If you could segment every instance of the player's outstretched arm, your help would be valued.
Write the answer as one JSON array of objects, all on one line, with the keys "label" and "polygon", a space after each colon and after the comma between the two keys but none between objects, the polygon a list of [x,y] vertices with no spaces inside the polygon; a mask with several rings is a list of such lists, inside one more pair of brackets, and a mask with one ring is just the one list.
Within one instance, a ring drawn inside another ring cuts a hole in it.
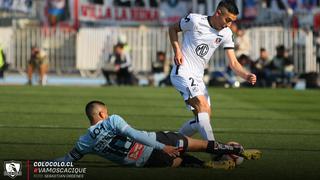
[{"label": "player's outstretched arm", "polygon": [[244,79],[246,80],[253,85],[256,83],[256,75],[252,73],[246,71],[238,61],[235,55],[235,53],[233,49],[226,49],[226,55],[229,61],[229,65],[232,70],[238,75]]},{"label": "player's outstretched arm", "polygon": [[169,155],[175,157],[178,155],[179,155],[179,151],[177,147],[169,146],[159,142],[149,136],[145,132],[137,130],[129,126],[128,126],[124,129],[123,134],[135,140],[140,143],[154,148],[163,151]]},{"label": "player's outstretched arm", "polygon": [[172,47],[175,55],[174,58],[175,64],[178,65],[182,64],[183,59],[182,58],[182,54],[179,43],[178,38],[178,32],[182,31],[180,30],[179,22],[174,24],[170,26],[169,27],[169,36]]}]

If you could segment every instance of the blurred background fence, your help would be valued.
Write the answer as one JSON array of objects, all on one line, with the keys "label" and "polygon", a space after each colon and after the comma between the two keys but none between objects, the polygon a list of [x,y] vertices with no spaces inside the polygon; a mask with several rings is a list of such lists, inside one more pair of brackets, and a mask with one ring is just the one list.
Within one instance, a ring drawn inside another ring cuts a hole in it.
[{"label": "blurred background fence", "polygon": [[[0,28],[1,37],[0,41],[7,55],[7,61],[11,64],[10,69],[24,74],[31,51],[31,47],[35,45],[39,46],[46,50],[49,56],[50,66],[50,71],[58,74],[80,72],[83,76],[88,71],[99,71],[101,62],[108,54],[112,52],[113,47],[118,41],[120,37],[125,37],[132,60],[134,73],[143,73],[150,72],[151,68],[151,63],[155,60],[157,51],[162,51],[167,52],[167,58],[172,60],[173,54],[169,40],[167,28],[163,27],[143,27],[112,27],[90,28],[81,28],[78,32],[60,28],[43,28],[39,27],[25,28],[14,28],[10,27]],[[319,72],[319,67],[316,60],[316,48],[314,45],[313,32],[302,29],[294,30],[282,27],[254,27],[246,30],[250,37],[250,42],[252,47],[250,51],[250,56],[254,59],[258,58],[260,48],[264,46],[268,51],[271,58],[275,55],[275,46],[282,44],[288,47],[293,58],[296,73]],[[227,62],[222,48],[219,48],[210,61],[210,70],[222,70],[225,66]]]}]

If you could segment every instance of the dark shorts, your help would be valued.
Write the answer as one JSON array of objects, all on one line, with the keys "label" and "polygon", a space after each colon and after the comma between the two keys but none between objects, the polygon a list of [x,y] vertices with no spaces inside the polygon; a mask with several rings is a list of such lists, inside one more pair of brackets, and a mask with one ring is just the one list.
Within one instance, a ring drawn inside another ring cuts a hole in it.
[{"label": "dark shorts", "polygon": [[48,63],[48,59],[47,58],[37,59],[31,58],[33,59],[30,59],[28,63],[33,67],[35,68],[39,68],[42,64],[47,65]]},{"label": "dark shorts", "polygon": [[[156,135],[156,140],[164,144],[179,147],[180,151],[180,156],[177,156],[179,157],[183,155],[186,151],[188,146],[188,142],[187,138],[179,133],[169,132],[157,132]],[[146,164],[145,163],[145,167],[171,167],[173,163],[173,161],[176,157],[172,157],[165,153],[161,150],[154,149]]]}]

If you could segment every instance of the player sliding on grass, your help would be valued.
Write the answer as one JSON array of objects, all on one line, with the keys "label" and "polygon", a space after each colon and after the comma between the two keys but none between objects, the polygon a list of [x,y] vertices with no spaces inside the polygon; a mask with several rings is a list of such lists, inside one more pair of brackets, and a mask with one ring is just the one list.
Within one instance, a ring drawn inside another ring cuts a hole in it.
[{"label": "player sliding on grass", "polygon": [[[213,16],[208,16],[196,14],[190,14],[183,18],[177,23],[169,27],[169,33],[170,39],[174,52],[174,58],[175,64],[171,72],[171,81],[175,88],[180,92],[189,108],[193,111],[194,118],[186,122],[182,127],[179,132],[187,136],[191,136],[198,131],[203,139],[212,141],[215,140],[213,131],[210,122],[211,111],[210,104],[210,98],[207,89],[203,80],[204,70],[215,50],[221,45],[224,47],[231,69],[238,75],[252,84],[256,84],[256,76],[253,74],[246,71],[237,60],[234,51],[234,44],[232,36],[232,32],[229,27],[231,26],[232,22],[236,20],[238,13],[238,8],[233,0],[222,0],[219,4]],[[178,32],[183,31],[183,39],[181,49],[178,40]]]},{"label": "player sliding on grass", "polygon": [[190,166],[194,166],[231,169],[235,166],[233,161],[225,161],[219,164],[215,164],[211,162],[207,163],[185,153],[186,151],[193,152],[207,152],[207,153],[220,155],[225,154],[233,154],[241,156],[247,159],[250,159],[260,154],[245,151],[241,146],[232,146],[219,143],[215,141],[210,141],[198,140],[186,137],[178,133],[168,132],[150,132],[140,131],[133,128],[124,120],[119,115],[113,115],[109,116],[107,108],[103,102],[97,101],[91,101],[86,106],[85,110],[91,126],[89,128],[87,133],[79,138],[74,148],[67,154],[63,157],[55,160],[58,161],[77,161],[87,154],[95,154],[121,165],[144,167],[167,167]]}]

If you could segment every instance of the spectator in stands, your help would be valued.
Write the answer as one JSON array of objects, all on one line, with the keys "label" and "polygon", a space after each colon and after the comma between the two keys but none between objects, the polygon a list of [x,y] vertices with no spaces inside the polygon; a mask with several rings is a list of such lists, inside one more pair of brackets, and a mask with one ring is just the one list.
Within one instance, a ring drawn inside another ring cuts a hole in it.
[{"label": "spectator in stands", "polygon": [[170,73],[173,67],[172,64],[167,66],[169,66],[168,70],[169,69],[165,78],[160,81],[159,84],[160,87],[165,86],[171,86],[172,85],[170,77]]},{"label": "spectator in stands", "polygon": [[276,87],[279,85],[291,86],[293,75],[294,77],[294,71],[293,73],[294,68],[293,63],[290,57],[289,58],[288,50],[286,50],[284,45],[280,45],[276,47],[276,55],[268,66],[269,72],[267,75],[269,79],[272,83],[272,87]]},{"label": "spectator in stands", "polygon": [[[231,26],[231,29],[234,35],[235,50],[236,58],[237,56],[239,63],[244,66],[243,67],[249,71],[252,71],[253,66],[254,66],[250,56],[250,52],[251,46],[249,37],[245,30],[246,29],[240,28],[236,25],[238,24],[233,23]],[[228,76],[228,82],[231,82],[232,86],[236,87],[238,86],[234,84],[238,82],[242,85],[250,87],[251,85],[238,76],[237,77],[233,71],[232,71],[230,67],[228,67],[226,71],[226,72]]]},{"label": "spectator in stands", "polygon": [[[117,78],[117,84],[120,85],[132,85],[131,65],[131,59],[128,53],[125,53],[124,49],[124,45],[118,43],[115,47],[113,55],[110,57],[112,58],[110,59],[114,59],[115,69],[116,74]],[[114,61],[112,60],[111,60],[111,62]]]},{"label": "spectator in stands", "polygon": [[283,83],[284,87],[292,87],[293,79],[295,74],[294,71],[294,66],[292,58],[289,54],[289,50],[287,49],[285,49],[284,56],[284,60],[283,64],[284,62],[283,77]]},{"label": "spectator in stands", "polygon": [[49,62],[47,54],[44,50],[36,46],[32,46],[31,51],[31,57],[28,63],[27,71],[28,79],[28,85],[32,85],[32,76],[35,70],[39,72],[39,84],[42,85],[46,85],[48,68],[49,66]]},{"label": "spectator in stands", "polygon": [[66,21],[69,20],[70,16],[69,8],[69,4],[67,1],[63,0],[53,0],[49,1],[46,1],[47,5],[46,5],[45,9],[47,9],[47,14],[48,22],[51,26],[55,26],[60,22]]},{"label": "spectator in stands", "polygon": [[115,72],[115,62],[116,56],[114,55],[115,53],[116,46],[113,47],[113,52],[110,54],[109,55],[104,51],[105,52],[103,57],[102,60],[101,70],[104,77],[106,81],[104,85],[106,86],[114,84],[113,83],[109,75]]},{"label": "spectator in stands", "polygon": [[153,63],[152,61],[152,70],[153,76],[152,81],[154,86],[159,86],[159,82],[165,78],[166,74],[167,72],[168,74],[168,70],[166,58],[166,54],[163,52],[158,50],[156,59]]},{"label": "spectator in stands", "polygon": [[4,71],[8,69],[8,63],[6,61],[6,57],[2,47],[0,43],[0,79],[4,78]]},{"label": "spectator in stands", "polygon": [[249,57],[250,59],[250,53],[249,53],[251,48],[249,36],[247,34],[244,29],[240,28],[234,23],[233,22],[231,29],[233,31],[235,38],[234,40],[235,44],[235,52],[238,59],[241,55],[245,55]]},{"label": "spectator in stands", "polygon": [[118,44],[123,44],[125,53],[130,53],[131,49],[131,48],[128,43],[127,40],[127,36],[124,34],[122,34],[118,36],[117,41]]},{"label": "spectator in stands", "polygon": [[[253,71],[254,67],[254,63],[250,58],[250,57],[244,54],[241,54],[238,58],[239,63],[243,66],[243,68],[247,70],[248,71]],[[239,76],[237,76],[236,79],[240,82],[242,86],[245,86],[252,87],[251,83],[249,83],[245,80],[244,80]],[[232,72],[235,77],[235,73],[230,69],[232,68],[228,67],[229,69],[229,73]]]},{"label": "spectator in stands", "polygon": [[259,58],[255,61],[254,65],[254,69],[253,70],[257,76],[258,82],[257,80],[257,85],[260,87],[266,87],[267,85],[267,77],[266,72],[268,64],[269,66],[270,61],[268,55],[268,53],[265,48],[260,48],[260,53]]},{"label": "spectator in stands", "polygon": [[276,47],[276,54],[273,58],[269,65],[267,66],[267,70],[268,84],[275,88],[276,87],[281,83],[282,77],[283,64],[284,60],[284,55],[285,49],[284,45],[280,45]]}]

